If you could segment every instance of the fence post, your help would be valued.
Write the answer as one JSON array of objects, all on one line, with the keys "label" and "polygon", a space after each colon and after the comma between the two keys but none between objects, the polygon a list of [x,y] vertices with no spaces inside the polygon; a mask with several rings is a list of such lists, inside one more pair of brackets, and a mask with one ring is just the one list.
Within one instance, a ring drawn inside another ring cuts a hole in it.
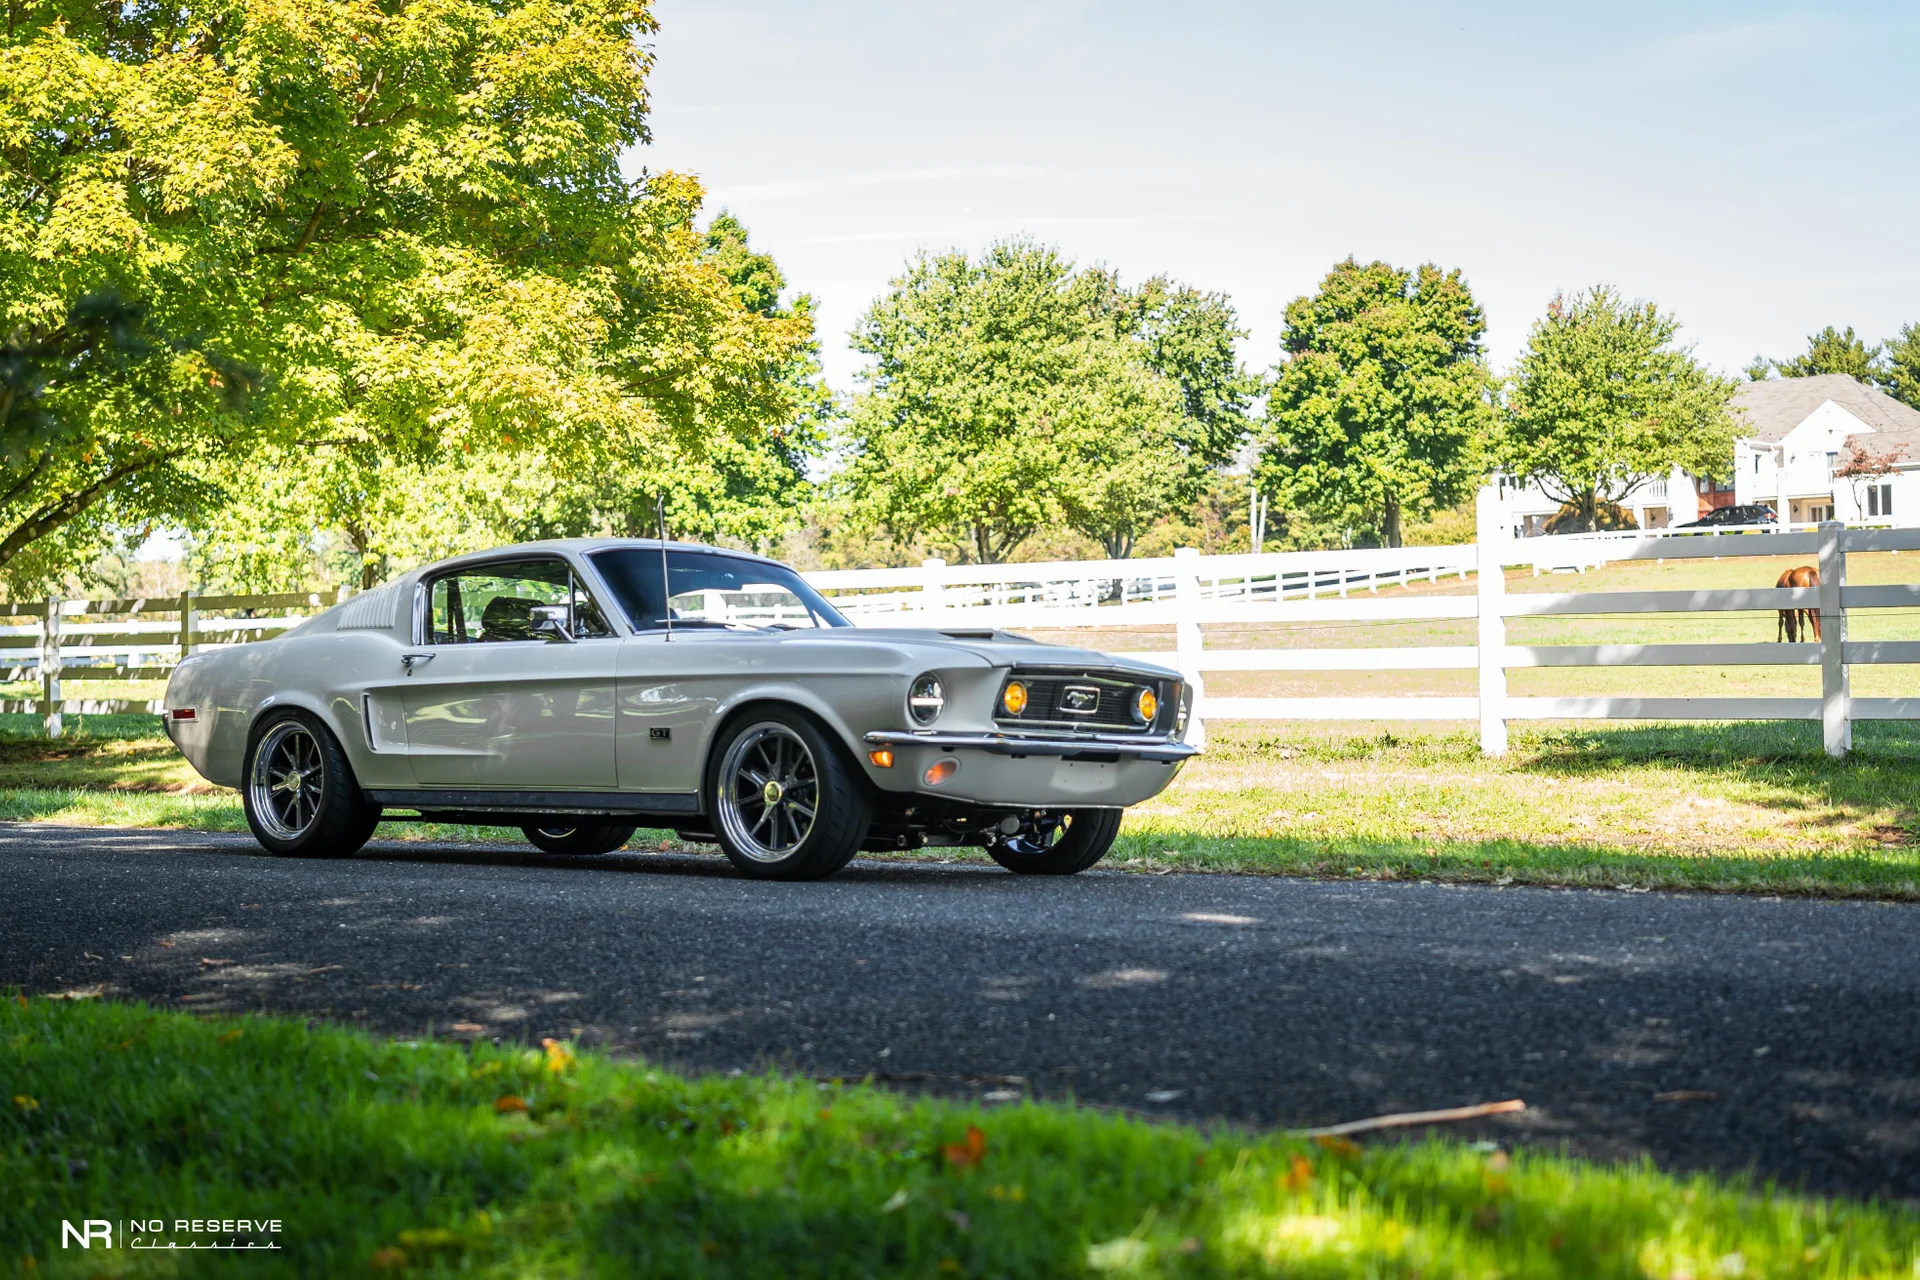
[{"label": "fence post", "polygon": [[922,596],[921,610],[931,613],[941,610],[944,574],[946,563],[943,558],[923,558],[922,566],[923,576],[921,592]]},{"label": "fence post", "polygon": [[1504,666],[1505,624],[1501,608],[1504,597],[1504,554],[1506,550],[1506,531],[1493,487],[1482,487],[1476,502],[1478,577],[1477,586],[1480,741],[1483,754],[1504,756],[1509,745],[1504,711],[1508,691]]},{"label": "fence post", "polygon": [[1199,605],[1199,551],[1194,548],[1179,548],[1174,551],[1175,600],[1177,609],[1175,645],[1177,667],[1194,694],[1186,740],[1197,746],[1205,746],[1205,735],[1203,697],[1204,685],[1201,674],[1202,634],[1197,620]]},{"label": "fence post", "polygon": [[56,596],[45,601],[46,612],[43,621],[43,641],[39,660],[42,688],[42,709],[45,733],[48,738],[60,738],[63,732],[60,632],[61,600]]},{"label": "fence post", "polygon": [[180,594],[178,605],[180,617],[180,630],[179,637],[180,659],[183,660],[192,655],[194,648],[194,634],[197,629],[197,611],[195,607],[196,591],[189,589]]},{"label": "fence post", "polygon": [[1822,722],[1825,753],[1833,757],[1844,757],[1852,746],[1849,672],[1844,660],[1846,621],[1841,603],[1846,571],[1845,551],[1842,540],[1845,526],[1835,520],[1819,523],[1818,575],[1818,612],[1821,625],[1820,652],[1822,675]]}]

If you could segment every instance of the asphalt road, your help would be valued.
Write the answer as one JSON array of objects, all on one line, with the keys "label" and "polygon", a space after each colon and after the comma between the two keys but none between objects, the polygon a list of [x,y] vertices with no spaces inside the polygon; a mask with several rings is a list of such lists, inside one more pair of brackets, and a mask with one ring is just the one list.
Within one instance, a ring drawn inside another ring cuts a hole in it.
[{"label": "asphalt road", "polygon": [[997,1100],[1027,1094],[1256,1126],[1320,1124],[1388,1112],[1523,1097],[1527,1113],[1448,1131],[1613,1157],[1649,1154],[1666,1168],[1753,1172],[1812,1189],[1920,1198],[1920,908],[1863,903],[1097,872],[1068,880],[1028,879],[977,866],[858,863],[825,884],[748,883],[718,858],[632,854],[573,861],[493,846],[378,844],[346,863],[273,859],[239,836],[0,825],[0,982],[39,992],[86,990],[200,1010],[272,1010],[321,1015],[391,1033],[576,1039],[694,1069],[787,1068]]}]

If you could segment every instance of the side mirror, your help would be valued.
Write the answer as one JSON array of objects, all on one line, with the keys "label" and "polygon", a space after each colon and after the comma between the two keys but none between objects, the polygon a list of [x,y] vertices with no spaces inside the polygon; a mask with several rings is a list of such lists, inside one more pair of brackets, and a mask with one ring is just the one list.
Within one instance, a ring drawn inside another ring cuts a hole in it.
[{"label": "side mirror", "polygon": [[569,607],[562,605],[537,605],[531,611],[531,630],[533,634],[555,642],[574,643],[576,639],[568,628]]}]

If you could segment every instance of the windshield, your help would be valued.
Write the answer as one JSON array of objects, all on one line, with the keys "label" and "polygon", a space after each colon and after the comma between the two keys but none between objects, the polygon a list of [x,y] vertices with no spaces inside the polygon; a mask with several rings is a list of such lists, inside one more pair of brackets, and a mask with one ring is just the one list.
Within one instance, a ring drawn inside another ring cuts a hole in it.
[{"label": "windshield", "polygon": [[[669,549],[664,560],[669,588],[673,627],[734,629],[838,627],[852,625],[796,573],[784,566],[721,553]],[[595,552],[589,556],[636,632],[663,629],[662,555],[658,549],[627,547]]]}]

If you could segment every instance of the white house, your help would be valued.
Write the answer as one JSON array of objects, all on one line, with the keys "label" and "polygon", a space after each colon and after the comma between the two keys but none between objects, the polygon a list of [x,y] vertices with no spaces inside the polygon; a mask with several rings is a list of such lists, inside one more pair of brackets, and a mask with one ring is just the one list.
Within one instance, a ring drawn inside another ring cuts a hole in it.
[{"label": "white house", "polygon": [[[1734,462],[1735,502],[1772,505],[1782,520],[1794,522],[1834,519],[1850,522],[1920,523],[1920,412],[1845,374],[1773,379],[1747,383],[1735,393],[1731,405],[1742,422],[1742,437],[1736,442]],[[1856,446],[1869,453],[1894,455],[1894,471],[1879,477],[1835,477],[1853,455]]]},{"label": "white house", "polygon": [[[1757,504],[1773,507],[1781,519],[1791,523],[1836,519],[1849,522],[1920,524],[1920,412],[1846,375],[1770,379],[1743,384],[1729,402],[1741,425],[1727,477],[1699,479],[1676,468],[1667,478],[1642,482],[1622,501],[1642,529],[1689,523],[1722,506]],[[1505,513],[1517,537],[1537,535],[1560,506],[1535,486],[1495,477]],[[1834,476],[1847,466],[1856,445],[1874,454],[1896,454],[1893,473],[1876,477]]]}]

